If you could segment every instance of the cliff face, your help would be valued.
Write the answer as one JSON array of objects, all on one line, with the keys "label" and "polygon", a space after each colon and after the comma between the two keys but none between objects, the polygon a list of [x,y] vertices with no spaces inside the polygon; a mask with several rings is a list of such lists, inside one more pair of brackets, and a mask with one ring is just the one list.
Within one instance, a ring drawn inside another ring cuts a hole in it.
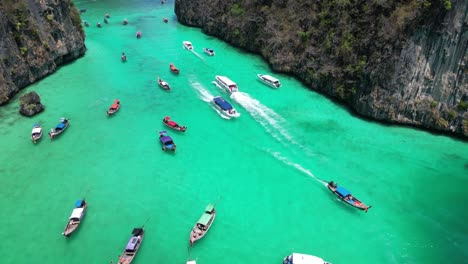
[{"label": "cliff face", "polygon": [[190,0],[175,0],[175,12],[179,21],[185,25],[200,27],[206,33],[220,38],[236,46],[261,55],[267,60],[273,70],[293,74],[311,88],[326,94],[347,105],[361,115],[386,122],[412,125],[468,138],[468,89],[466,73],[468,38],[468,1],[461,0],[359,1],[341,0],[319,1],[261,0],[222,0],[212,1]]},{"label": "cliff face", "polygon": [[74,6],[72,0],[1,0],[0,5],[0,105],[6,103],[21,89],[55,71],[58,66],[82,56],[85,52],[84,35],[79,12]]}]

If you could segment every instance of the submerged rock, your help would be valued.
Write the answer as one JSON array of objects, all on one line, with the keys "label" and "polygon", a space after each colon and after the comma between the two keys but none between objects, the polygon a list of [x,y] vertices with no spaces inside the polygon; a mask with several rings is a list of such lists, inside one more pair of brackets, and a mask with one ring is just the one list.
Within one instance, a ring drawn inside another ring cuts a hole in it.
[{"label": "submerged rock", "polygon": [[40,112],[44,111],[44,106],[40,101],[40,97],[36,92],[32,91],[20,97],[20,112],[22,115],[29,116],[33,116]]}]

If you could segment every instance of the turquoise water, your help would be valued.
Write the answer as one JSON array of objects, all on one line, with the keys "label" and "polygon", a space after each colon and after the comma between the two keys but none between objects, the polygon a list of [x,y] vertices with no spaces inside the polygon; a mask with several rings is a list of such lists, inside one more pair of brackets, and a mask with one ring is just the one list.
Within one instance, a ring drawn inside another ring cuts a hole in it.
[{"label": "turquoise water", "polygon": [[[145,223],[146,236],[134,263],[185,263],[189,255],[200,264],[281,263],[283,257],[293,252],[317,255],[334,263],[464,263],[468,256],[468,210],[463,206],[468,200],[468,145],[453,139],[407,128],[384,126],[359,119],[324,97],[307,89],[294,78],[272,73],[262,59],[234,48],[193,28],[184,27],[176,22],[172,0],[163,6],[157,1],[107,1],[76,2],[76,6],[89,8],[83,16],[91,25],[86,31],[87,56],[60,69],[53,75],[26,89],[38,91],[47,110],[32,119],[19,116],[17,99],[0,110],[0,183],[2,187],[0,194],[0,237],[4,242],[0,249],[1,263],[106,263],[117,258],[126,245],[132,229]],[[207,204],[217,201],[218,215],[208,234],[187,251],[189,232]],[[334,197],[319,179],[334,180],[372,207],[367,214],[343,204]],[[176,154],[162,152],[156,132],[167,129],[160,123],[165,114],[189,128],[185,134],[167,130],[179,147]],[[34,121],[44,121],[44,132],[55,126],[62,115],[71,119],[71,125],[65,133],[52,141],[46,135],[36,146],[28,139]],[[88,211],[80,228],[66,241],[61,234],[75,201],[85,195],[89,203]],[[242,115],[237,119],[222,119],[207,101],[217,95],[224,96]],[[231,97],[212,84],[217,74],[228,76],[238,84],[241,93]],[[256,80],[256,73],[269,73],[279,78],[284,85],[275,91]],[[117,97],[123,106],[115,116],[108,118],[105,112]],[[171,84],[173,90],[167,93],[157,86],[157,75]],[[193,53],[181,48],[184,40],[190,40],[196,49]],[[209,58],[202,51],[202,47],[212,47],[217,55]],[[174,63],[181,71],[179,76],[169,73],[169,63]],[[128,63],[120,63],[121,51],[126,51]],[[109,24],[102,23],[103,15],[110,12]],[[123,18],[129,19],[129,26],[120,25]],[[136,30],[142,32],[142,39],[135,39]],[[169,24],[162,23],[163,17],[169,17]],[[101,21],[103,28],[94,27],[97,21]]]}]

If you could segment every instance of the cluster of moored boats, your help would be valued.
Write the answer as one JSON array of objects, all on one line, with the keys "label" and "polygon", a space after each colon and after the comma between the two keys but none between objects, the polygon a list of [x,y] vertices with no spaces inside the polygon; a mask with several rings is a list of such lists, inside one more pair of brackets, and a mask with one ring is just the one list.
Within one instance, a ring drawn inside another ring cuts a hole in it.
[{"label": "cluster of moored boats", "polygon": [[[208,204],[203,213],[192,229],[189,236],[189,242],[190,246],[193,246],[195,242],[204,237],[213,223],[216,215],[215,204]],[[120,255],[117,263],[122,264],[130,264],[136,256],[141,245],[145,234],[144,225],[142,226],[133,228],[131,235],[123,251]],[[62,235],[69,239],[72,233],[76,231],[82,222],[88,206],[88,201],[84,198],[76,201],[74,207],[65,227]],[[187,264],[196,264],[196,261],[192,260],[188,260]],[[111,263],[115,263],[112,260]]]},{"label": "cluster of moored boats", "polygon": [[[50,139],[52,139],[63,133],[68,127],[70,124],[70,119],[64,118],[60,118],[59,123],[53,128],[48,132]],[[41,123],[35,123],[33,126],[31,133],[31,140],[36,144],[38,140],[42,138],[43,133],[42,131],[42,127]]]}]

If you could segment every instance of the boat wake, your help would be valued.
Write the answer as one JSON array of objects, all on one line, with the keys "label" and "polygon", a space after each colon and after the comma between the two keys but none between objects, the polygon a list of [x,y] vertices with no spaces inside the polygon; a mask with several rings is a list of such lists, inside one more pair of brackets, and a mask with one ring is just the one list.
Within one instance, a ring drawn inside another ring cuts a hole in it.
[{"label": "boat wake", "polygon": [[327,181],[321,179],[315,176],[310,170],[305,168],[299,164],[294,162],[283,156],[282,156],[280,152],[274,152],[270,150],[266,150],[277,159],[281,161],[285,164],[289,166],[291,166],[303,173],[316,180],[320,183],[324,185],[326,187],[328,183],[327,182]]},{"label": "boat wake", "polygon": [[262,104],[257,100],[253,98],[248,94],[243,92],[235,92],[231,94],[231,98],[247,110],[255,120],[261,124],[274,138],[281,142],[285,140],[289,143],[300,145],[294,139],[281,124],[287,121],[273,110]]},{"label": "boat wake", "polygon": [[203,85],[196,81],[191,81],[191,84],[194,89],[198,92],[199,96],[200,99],[208,103],[210,103],[210,105],[222,118],[226,119],[230,119],[230,117],[225,116],[221,111],[214,107],[211,103],[214,97]]}]

